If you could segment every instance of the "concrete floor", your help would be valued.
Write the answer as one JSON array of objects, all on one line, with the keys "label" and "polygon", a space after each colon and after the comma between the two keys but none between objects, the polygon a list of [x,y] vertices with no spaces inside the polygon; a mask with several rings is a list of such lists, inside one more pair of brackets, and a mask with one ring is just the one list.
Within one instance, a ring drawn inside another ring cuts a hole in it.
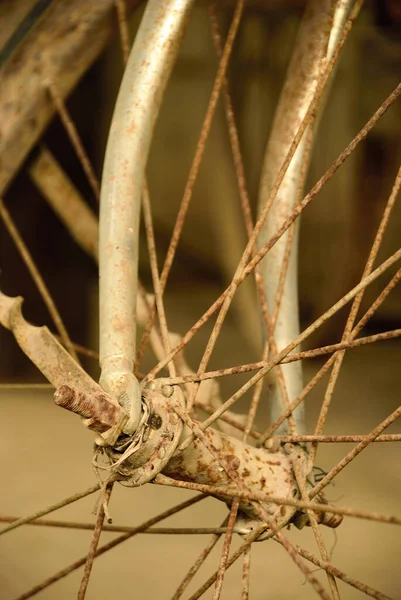
[{"label": "concrete floor", "polygon": [[[94,484],[91,462],[92,435],[80,426],[79,419],[53,406],[51,392],[1,392],[0,407],[1,448],[3,492],[0,497],[0,514],[22,516]],[[96,560],[87,595],[87,599],[170,598],[186,572],[208,540],[208,536],[175,536],[139,535]],[[392,342],[351,351],[344,364],[325,431],[329,433],[366,433],[399,405],[401,344]],[[0,599],[10,600],[85,554],[91,537],[89,532],[25,526],[0,538]],[[401,598],[401,536],[399,527],[346,518],[336,534],[327,528],[324,535],[335,566],[396,600]],[[336,504],[391,514],[401,515],[401,493],[400,448],[395,444],[377,444],[369,447],[341,474],[326,494]],[[305,600],[316,596],[283,549],[272,541],[253,545],[250,596],[253,600]],[[187,492],[147,485],[136,489],[115,488],[110,508],[115,524],[135,525],[190,496]],[[208,499],[160,524],[172,526],[217,526],[226,514],[225,506],[216,500]],[[192,301],[178,302],[183,299],[177,291],[169,300],[171,328],[181,331],[198,315],[205,298],[193,293]],[[41,600],[75,598],[82,574],[82,568],[38,594]],[[229,322],[215,360],[218,365],[223,348],[230,348],[230,358],[221,359],[226,364],[238,364],[240,360],[248,360],[243,345],[238,344],[235,329]],[[94,495],[59,511],[48,517],[93,522]],[[327,470],[352,447],[344,445],[325,445],[319,449],[317,464]],[[241,568],[236,565],[227,573],[222,594],[223,599],[240,598]],[[219,554],[218,545],[188,589],[187,598],[216,569]],[[292,541],[318,554],[311,531],[291,529],[287,534]],[[325,385],[319,385],[308,400],[308,418],[311,432]],[[339,582],[342,600],[362,598],[363,594]],[[305,365],[308,379],[319,366],[317,362]],[[102,533],[101,545],[117,534]],[[317,570],[316,574],[327,587],[325,576]],[[199,348],[193,346],[193,357],[199,356]],[[388,432],[400,431],[396,422]],[[216,292],[210,289],[206,294],[208,300]],[[237,547],[241,540],[235,539],[232,547]],[[212,589],[204,597],[212,598]]]}]

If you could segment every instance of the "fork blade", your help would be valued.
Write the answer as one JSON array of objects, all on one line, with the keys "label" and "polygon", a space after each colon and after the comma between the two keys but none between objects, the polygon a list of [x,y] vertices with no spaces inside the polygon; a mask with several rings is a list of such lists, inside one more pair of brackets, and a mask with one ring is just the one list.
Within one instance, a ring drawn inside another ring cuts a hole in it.
[{"label": "fork blade", "polygon": [[52,384],[57,388],[61,385],[67,385],[79,391],[86,393],[104,393],[101,387],[81,368],[50,331],[46,326],[38,327],[27,322],[23,317],[21,308],[23,301],[23,297],[8,297],[0,291],[0,323],[6,328],[12,331],[19,346],[46,378]]}]

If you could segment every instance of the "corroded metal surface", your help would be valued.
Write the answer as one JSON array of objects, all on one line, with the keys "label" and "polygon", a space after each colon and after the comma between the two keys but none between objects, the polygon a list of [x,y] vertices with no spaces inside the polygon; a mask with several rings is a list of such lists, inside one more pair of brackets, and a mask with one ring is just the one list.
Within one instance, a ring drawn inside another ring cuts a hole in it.
[{"label": "corroded metal surface", "polygon": [[[294,480],[291,463],[286,454],[280,449],[274,452],[252,447],[213,429],[209,428],[204,433],[219,455],[241,479],[246,488],[267,494],[278,494],[284,497],[294,497],[298,495],[298,490]],[[210,484],[221,487],[222,493],[217,496],[231,505],[232,498],[224,494],[224,489],[237,490],[237,486],[220,464],[210,453],[199,439],[195,439],[193,443],[185,450],[172,458],[162,473],[168,476],[179,480]],[[264,507],[272,518],[278,521],[286,518],[290,520],[295,511],[292,506],[287,512],[287,508],[270,503],[266,503]],[[241,499],[240,509],[250,517],[260,522],[259,514],[255,510],[253,502]],[[244,530],[248,527],[244,523]]]},{"label": "corroded metal surface", "polygon": [[146,418],[133,437],[126,439],[122,437],[114,448],[105,448],[101,451],[105,454],[110,464],[109,468],[124,485],[131,487],[136,487],[149,482],[167,466],[180,441],[183,428],[183,424],[176,413],[174,407],[177,406],[184,407],[184,400],[181,390],[164,385],[163,380],[153,383],[151,387],[142,391],[142,400],[148,411]]},{"label": "corroded metal surface", "polygon": [[139,385],[132,373],[135,359],[136,323],[133,317],[136,304],[137,288],[138,234],[141,197],[144,181],[144,173],[154,126],[165,88],[177,54],[182,32],[194,0],[151,0],[148,4],[131,52],[118,96],[107,146],[102,182],[100,217],[99,259],[100,271],[100,362],[102,371],[101,385],[119,401],[130,413],[130,426],[133,432],[139,423],[141,408]]},{"label": "corroded metal surface", "polygon": [[102,389],[76,362],[52,334],[47,327],[37,327],[27,322],[22,315],[21,308],[23,301],[21,297],[11,298],[0,292],[0,322],[3,326],[12,331],[21,349],[52,384],[56,387],[66,384],[77,390],[89,393],[101,393]]},{"label": "corroded metal surface", "polygon": [[114,443],[126,424],[127,416],[121,407],[115,404],[114,400],[105,394],[103,389],[84,371],[52,334],[47,327],[37,327],[27,322],[22,315],[21,308],[23,300],[21,297],[11,298],[0,292],[0,322],[3,326],[12,331],[21,349],[44,375],[60,392],[55,394],[59,404],[86,418],[85,425],[101,434],[103,443]]},{"label": "corroded metal surface", "polygon": [[101,434],[104,441],[111,445],[115,443],[122,432],[124,426],[128,420],[128,416],[122,408],[112,403],[111,399],[107,397],[104,393],[100,393],[92,395],[77,391],[66,385],[62,385],[56,391],[54,395],[54,400],[55,404],[79,415],[85,419],[85,426]]},{"label": "corroded metal surface", "polygon": [[[259,212],[262,212],[295,135],[305,115],[316,89],[328,42],[332,15],[332,0],[317,1],[309,3],[299,31],[295,48],[276,114],[263,165],[259,196]],[[299,196],[299,186],[302,181],[305,160],[308,160],[308,134],[306,131],[289,166],[258,239],[259,248],[264,245],[276,232],[294,208]],[[297,263],[297,236],[298,224],[295,224],[296,229],[277,317],[275,332],[275,340],[279,352],[290,342],[300,333],[298,300]],[[281,278],[281,272],[285,263],[288,238],[295,233],[286,232],[260,264],[269,310],[275,312],[276,297]],[[281,366],[290,403],[302,391],[302,363]],[[280,396],[280,391],[276,385],[272,391],[272,421],[282,412],[283,406]],[[296,411],[294,416],[302,431],[304,425],[304,409],[301,405]],[[321,32],[320,37],[313,34],[317,31]]]},{"label": "corroded metal surface", "polygon": [[[179,443],[187,438],[191,430],[185,424],[184,411],[185,403],[181,388],[169,386],[168,379],[153,380],[141,393],[141,424],[132,436],[125,426],[129,415],[91,379],[58,342],[46,327],[36,327],[26,322],[21,313],[22,298],[10,298],[0,292],[0,323],[13,332],[20,347],[57,389],[55,396],[56,404],[81,416],[86,426],[102,436],[97,453],[107,456],[109,472],[127,485],[138,486],[151,481],[160,473],[182,482],[186,481],[214,486],[218,491],[211,494],[230,504],[238,491],[238,479],[250,498],[242,495],[239,504],[242,515],[237,521],[237,528],[244,533],[255,531],[260,525],[260,510],[251,495],[262,492],[265,497],[274,496],[293,500],[299,497],[299,489],[294,477],[292,459],[288,450],[295,447],[287,443],[283,449],[279,444],[273,449],[255,448],[211,428],[206,429],[202,434],[205,439],[197,437],[184,451],[176,452]],[[297,511],[295,506],[262,501],[260,507],[279,528],[290,522]],[[320,521],[332,527],[337,527],[342,520],[328,511]],[[299,512],[295,522],[299,528],[307,523]],[[319,495],[318,500],[325,503],[324,498]]]}]

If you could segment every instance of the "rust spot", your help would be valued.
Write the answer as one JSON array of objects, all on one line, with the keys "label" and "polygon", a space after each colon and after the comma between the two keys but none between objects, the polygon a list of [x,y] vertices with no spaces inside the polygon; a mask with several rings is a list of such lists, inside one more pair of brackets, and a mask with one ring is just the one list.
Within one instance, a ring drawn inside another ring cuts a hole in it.
[{"label": "rust spot", "polygon": [[240,459],[236,456],[232,454],[226,456],[226,460],[230,469],[236,470],[239,468],[240,464]]},{"label": "rust spot", "polygon": [[54,394],[54,400],[55,404],[79,415],[84,418],[91,419],[90,428],[101,433],[116,425],[124,412],[122,408],[116,405],[109,400],[106,395],[100,394],[84,394],[66,385],[61,385]]}]

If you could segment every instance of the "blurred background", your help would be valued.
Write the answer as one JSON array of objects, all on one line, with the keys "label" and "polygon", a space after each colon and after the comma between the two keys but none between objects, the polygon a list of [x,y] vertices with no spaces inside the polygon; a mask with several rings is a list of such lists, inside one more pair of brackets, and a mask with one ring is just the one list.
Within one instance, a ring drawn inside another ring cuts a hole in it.
[{"label": "blurred background", "polygon": [[[301,322],[306,326],[357,284],[401,160],[401,105],[397,101],[304,213],[301,223],[299,277]],[[246,237],[223,107],[219,103],[165,297],[169,328],[182,335],[229,283],[246,242]],[[91,484],[91,438],[73,416],[61,414],[51,403],[51,392],[1,391],[3,474],[7,484],[2,513],[21,515]],[[163,103],[150,154],[148,172],[159,263],[163,263],[217,69],[206,1],[196,3]],[[305,192],[307,192],[397,85],[401,68],[401,9],[398,0],[367,0],[342,53],[332,90],[317,133]],[[261,166],[275,109],[305,4],[302,0],[248,0],[230,62],[229,77],[250,195],[255,217]],[[73,340],[97,351],[97,269],[93,261],[76,245],[29,178],[29,168],[39,152],[36,146],[5,190],[4,199],[53,296]],[[345,363],[325,433],[365,433],[399,405],[401,344],[394,342],[354,350]],[[131,597],[123,580],[134,559],[141,598],[169,597],[205,542],[201,539],[161,539],[157,547],[152,535],[129,546],[139,552],[121,550],[96,570],[88,597]],[[69,95],[67,106],[100,179],[109,125],[123,69],[120,42],[117,34]],[[75,533],[31,527],[15,534],[1,552],[4,598],[11,598],[85,551],[90,540],[86,532]],[[396,527],[350,520],[341,527],[332,563],[395,598],[401,598],[399,566],[400,538]],[[388,444],[379,444],[365,452],[329,492],[331,501],[383,512],[398,513],[401,497],[398,450]],[[212,369],[261,359],[260,328],[253,284],[249,281],[238,294],[211,363]],[[286,557],[260,543],[255,551],[251,598],[311,598],[311,591]],[[43,302],[4,226],[0,224],[0,288],[6,295],[25,297],[24,314],[33,324],[53,326]],[[157,490],[148,485],[144,490],[116,490],[113,508],[116,523],[132,523],[132,499],[135,494],[135,523],[185,497],[172,490]],[[59,118],[54,117],[40,139],[48,147],[95,212],[96,201]],[[21,352],[9,331],[0,330],[0,376],[2,383],[40,383],[44,379]],[[3,0],[0,4],[0,49],[8,47],[17,29],[36,4],[36,0]],[[377,312],[366,333],[401,327],[400,291],[396,289]],[[347,312],[336,315],[309,343],[311,347],[339,341]],[[398,249],[401,207],[397,203],[377,263]],[[71,598],[80,576],[76,574],[43,593],[40,598]],[[187,348],[187,359],[195,370],[211,328],[207,325]],[[319,465],[329,469],[350,447],[341,445],[319,449]],[[140,277],[148,291],[152,290],[145,236],[141,230]],[[227,33],[235,2],[226,0],[217,3],[222,31]],[[78,507],[63,510],[62,518],[90,519],[91,499]],[[308,417],[312,430],[325,384],[312,393]],[[160,588],[156,573],[167,555],[176,557],[166,572],[166,588]],[[385,285],[381,278],[367,289],[362,309],[370,304]],[[289,533],[294,541],[315,551],[310,531]],[[224,507],[209,499],[207,514],[215,525],[224,514]],[[139,24],[145,3],[140,3],[128,22],[132,39]],[[228,577],[224,598],[240,597],[235,591],[239,572]],[[206,512],[197,507],[187,522],[203,524]],[[306,382],[322,364],[316,360],[305,364]],[[95,376],[98,372],[96,362],[83,359],[85,367]],[[237,380],[223,383],[224,395],[239,385]],[[360,594],[344,587],[343,598],[360,598]],[[331,530],[327,534],[328,546],[335,544]],[[28,560],[17,563],[22,551]],[[150,366],[153,359],[148,355],[144,366]],[[63,479],[57,476],[62,463]],[[53,554],[54,543],[61,551]]]}]

